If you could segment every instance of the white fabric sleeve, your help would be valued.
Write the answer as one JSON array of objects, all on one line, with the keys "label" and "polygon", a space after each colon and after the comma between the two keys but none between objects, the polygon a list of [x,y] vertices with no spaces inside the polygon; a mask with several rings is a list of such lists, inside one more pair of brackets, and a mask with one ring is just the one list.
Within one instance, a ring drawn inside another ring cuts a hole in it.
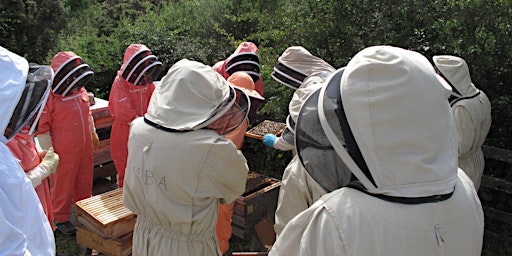
[{"label": "white fabric sleeve", "polygon": [[274,228],[277,237],[278,237],[288,222],[294,218],[297,215],[308,208],[317,200],[326,193],[320,185],[311,178],[300,162],[299,157],[295,156],[290,162],[284,172],[280,189],[277,208],[275,214],[275,223]]},{"label": "white fabric sleeve", "polygon": [[202,166],[203,170],[201,173],[201,177],[197,185],[203,191],[209,191],[209,196],[213,195],[219,198],[221,203],[226,204],[230,203],[244,193],[248,172],[249,171],[246,160],[241,151],[237,150],[233,143],[229,140],[224,138],[219,138],[212,146]]},{"label": "white fabric sleeve", "polygon": [[454,106],[453,111],[456,126],[458,135],[458,152],[459,157],[465,157],[469,154],[477,150],[473,149],[475,134],[476,133],[475,128],[473,125],[472,119],[469,113],[465,107],[460,105],[458,106]]},{"label": "white fabric sleeve", "polygon": [[281,137],[277,137],[274,143],[274,148],[282,151],[286,151],[293,150],[295,146],[287,142]]},{"label": "white fabric sleeve", "polygon": [[53,147],[52,140],[50,133],[51,132],[47,132],[47,133],[37,135],[36,137],[39,142],[39,144],[43,150],[47,150],[51,147]]},{"label": "white fabric sleeve", "polygon": [[339,227],[328,211],[324,208],[322,203],[315,204],[292,219],[283,231],[280,237],[276,240],[268,256],[285,255],[300,255],[304,256],[325,255],[338,255],[342,256],[347,255],[340,233]]}]

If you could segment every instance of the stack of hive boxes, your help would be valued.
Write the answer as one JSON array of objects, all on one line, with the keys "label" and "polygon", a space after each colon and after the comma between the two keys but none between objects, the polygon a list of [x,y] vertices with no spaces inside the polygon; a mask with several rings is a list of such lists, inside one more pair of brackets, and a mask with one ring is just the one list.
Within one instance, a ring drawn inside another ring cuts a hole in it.
[{"label": "stack of hive boxes", "polygon": [[104,254],[112,256],[124,256],[131,255],[133,231],[136,220],[136,215],[124,206],[122,200],[122,188],[120,188],[82,200],[76,203],[77,228],[76,235],[77,243],[85,247],[96,250]]}]

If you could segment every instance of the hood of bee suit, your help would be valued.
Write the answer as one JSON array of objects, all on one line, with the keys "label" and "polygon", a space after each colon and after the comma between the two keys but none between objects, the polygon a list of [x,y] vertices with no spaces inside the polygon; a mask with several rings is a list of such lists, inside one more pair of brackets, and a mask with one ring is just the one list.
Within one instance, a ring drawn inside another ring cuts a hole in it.
[{"label": "hood of bee suit", "polygon": [[25,86],[29,68],[27,60],[20,56],[0,46],[0,111],[3,115],[0,115],[0,140],[3,144],[7,143],[7,139],[4,135],[5,130],[21,97]]},{"label": "hood of bee suit", "polygon": [[121,69],[122,70],[127,63],[132,57],[135,54],[140,51],[146,50],[150,51],[150,50],[146,45],[142,44],[132,44],[128,46],[124,53],[123,63]]},{"label": "hood of bee suit", "polygon": [[152,95],[145,117],[149,120],[164,127],[176,130],[194,130],[202,128],[212,122],[220,108],[224,106],[234,92],[227,81],[218,73],[213,70],[210,66],[194,61],[183,59],[174,64],[156,87]]},{"label": "hood of bee suit", "polygon": [[275,80],[282,84],[295,90],[299,88],[307,77],[324,73],[327,74],[326,75],[336,70],[331,65],[322,59],[313,55],[303,47],[299,46],[293,46],[286,49],[278,59],[278,63],[274,67],[273,71],[271,75]]},{"label": "hood of bee suit", "polygon": [[389,46],[375,46],[367,48],[355,55],[349,63],[341,80],[341,99],[348,124],[371,176],[371,178],[356,170],[351,170],[354,174],[371,193],[402,197],[422,197],[449,193],[453,191],[457,173],[457,137],[455,125],[451,110],[446,98],[447,87],[439,79],[429,61],[422,55],[416,52]]},{"label": "hood of bee suit", "polygon": [[50,67],[51,67],[54,73],[54,78],[52,84],[52,92],[57,95],[68,96],[73,92],[73,88],[79,88],[85,86],[92,80],[94,73],[90,68],[88,64],[84,63],[81,57],[72,52],[68,51],[69,52],[58,52],[52,59]]},{"label": "hood of bee suit", "polygon": [[76,57],[78,56],[73,52],[67,51],[69,52],[58,52],[53,58],[51,62],[50,66],[54,72],[55,74],[61,66],[71,58]]},{"label": "hood of bee suit", "polygon": [[227,75],[229,76],[237,72],[243,71],[250,75],[255,83],[261,78],[260,69],[260,63],[257,46],[251,42],[242,42],[237,48],[225,61],[224,65],[224,69]]},{"label": "hood of bee suit", "polygon": [[[348,64],[346,68],[336,71],[323,86],[308,98],[301,109],[297,125],[296,137],[297,151],[302,162],[318,169],[312,171],[305,164],[307,171],[314,177],[323,178],[315,173],[332,173],[345,174],[337,169],[340,162],[347,166],[350,171],[368,193],[382,196],[415,200],[449,194],[453,192],[457,176],[457,135],[452,113],[445,95],[451,90],[435,72],[434,68],[424,56],[416,52],[390,46],[372,46],[357,53]],[[328,149],[333,148],[336,154],[325,154],[323,148]]]},{"label": "hood of bee suit", "polygon": [[[442,74],[452,87],[454,87],[453,92],[456,97],[464,97],[471,96],[477,93],[478,89],[474,85],[471,80],[469,69],[467,64],[465,60],[459,57],[447,55],[442,55],[438,56],[434,56],[433,61],[436,67]],[[458,91],[460,95],[456,95]]]},{"label": "hood of bee suit", "polygon": [[250,75],[242,71],[239,71],[234,73],[226,80],[229,82],[234,86],[243,91],[250,97],[261,100],[265,100],[265,98],[260,95],[255,89],[255,85]]}]

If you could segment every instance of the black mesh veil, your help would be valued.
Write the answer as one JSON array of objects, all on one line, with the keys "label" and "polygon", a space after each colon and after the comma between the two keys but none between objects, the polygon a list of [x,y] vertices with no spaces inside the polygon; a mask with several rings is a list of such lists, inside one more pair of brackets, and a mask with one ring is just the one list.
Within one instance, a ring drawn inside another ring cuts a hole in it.
[{"label": "black mesh veil", "polygon": [[158,61],[156,56],[152,54],[149,50],[141,50],[132,56],[124,66],[121,72],[121,76],[130,83],[137,85],[147,85],[151,83],[156,80],[158,76],[161,72],[163,68],[163,64],[159,61]]},{"label": "black mesh veil", "polygon": [[[328,193],[349,184],[352,175],[349,169],[338,155],[325,133],[320,123],[319,106],[323,106],[326,120],[332,120],[333,126],[340,126],[336,116],[336,112],[338,105],[336,95],[339,95],[339,82],[337,86],[332,86],[324,91],[320,88],[313,92],[304,103],[299,114],[296,127],[296,143],[297,153],[301,162],[311,177],[314,178]],[[331,79],[341,79],[343,72],[342,70]],[[325,93],[323,102],[319,105],[320,93]],[[343,134],[339,132],[340,137],[340,141],[343,141]],[[327,83],[321,87],[327,87]],[[337,131],[341,131],[340,127]]]},{"label": "black mesh veil", "polygon": [[80,88],[86,85],[92,80],[94,73],[87,64],[85,64],[81,58],[77,56],[73,57],[75,58],[71,58],[61,65],[61,67],[56,71],[55,76],[53,80],[52,87],[53,92],[58,95],[67,96],[71,94],[73,88]]},{"label": "black mesh veil", "polygon": [[30,126],[32,132],[39,117],[48,97],[50,89],[50,85],[52,84],[53,72],[49,66],[41,66],[27,75],[27,81],[21,97],[13,113],[4,133],[4,136],[9,140],[13,138],[24,126]]}]

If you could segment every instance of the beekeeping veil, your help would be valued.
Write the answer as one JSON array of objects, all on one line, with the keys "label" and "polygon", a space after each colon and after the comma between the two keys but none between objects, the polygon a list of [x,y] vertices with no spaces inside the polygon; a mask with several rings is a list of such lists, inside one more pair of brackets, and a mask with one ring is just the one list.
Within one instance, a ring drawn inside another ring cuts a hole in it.
[{"label": "beekeeping veil", "polygon": [[86,85],[92,80],[94,73],[91,69],[88,64],[84,63],[81,57],[76,55],[72,52],[59,52],[52,60],[51,66],[55,73],[52,85],[52,90],[54,94],[65,96],[69,96],[72,92],[74,88],[80,88]]},{"label": "beekeeping veil", "polygon": [[148,85],[152,83],[156,79],[161,72],[163,68],[163,64],[159,61],[158,61],[156,56],[152,54],[150,50],[145,45],[139,44],[131,44],[125,52],[125,60],[121,69],[121,75],[126,81],[135,85]]},{"label": "beekeeping veil", "polygon": [[0,89],[1,87],[0,99],[2,103],[2,116],[0,124],[3,132],[2,141],[5,143],[11,139],[26,125],[30,126],[30,132],[33,131],[49,94],[53,76],[53,70],[48,66],[40,66],[29,71],[29,65],[25,59],[9,51],[4,48],[0,47],[1,62]]},{"label": "beekeeping veil", "polygon": [[295,90],[299,88],[307,77],[314,75],[319,75],[322,73],[330,73],[336,70],[332,66],[322,59],[313,55],[303,47],[299,46],[293,46],[286,49],[278,59],[278,63],[274,67],[273,71],[271,75],[275,80],[284,85]]},{"label": "beekeeping veil", "polygon": [[259,63],[260,63],[258,54],[255,52],[241,52],[236,54],[231,55],[226,61],[225,67],[227,72],[230,76],[236,72],[243,71],[250,75],[253,81],[256,82],[260,77],[260,67]]},{"label": "beekeeping veil", "polygon": [[228,134],[237,128],[246,119],[250,106],[249,97],[241,90],[236,90],[219,74],[210,67],[198,62],[184,59],[177,62],[172,66],[156,88],[151,98],[145,118],[147,124],[169,131],[188,131],[206,128],[214,130],[221,135]]},{"label": "beekeeping veil", "polygon": [[425,57],[418,53],[390,46],[373,46],[365,49],[354,56],[345,69],[338,70],[320,89],[310,96],[300,111],[296,131],[296,145],[299,156],[309,174],[324,187],[331,186],[329,190],[343,185],[344,179],[338,178],[349,176],[340,170],[340,162],[347,166],[353,175],[348,186],[354,187],[366,193],[391,201],[409,203],[428,202],[452,195],[455,183],[457,170],[457,137],[454,122],[446,96],[450,89],[439,80],[432,66]]}]

